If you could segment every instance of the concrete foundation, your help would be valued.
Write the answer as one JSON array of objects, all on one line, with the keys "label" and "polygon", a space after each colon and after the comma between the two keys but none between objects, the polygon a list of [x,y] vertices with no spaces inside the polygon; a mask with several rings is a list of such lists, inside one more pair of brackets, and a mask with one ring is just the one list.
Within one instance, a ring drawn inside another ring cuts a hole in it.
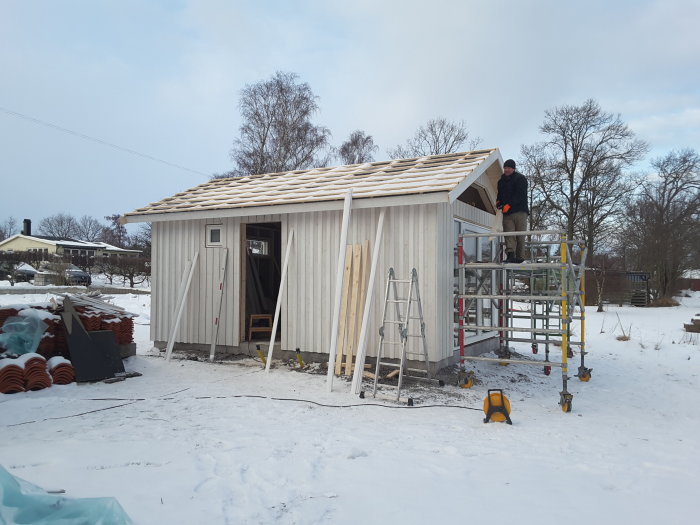
[{"label": "concrete foundation", "polygon": [[[229,359],[239,356],[246,356],[257,357],[257,346],[266,357],[269,349],[269,341],[242,342],[239,346],[231,346],[217,345],[214,359]],[[493,337],[465,347],[465,355],[475,356],[499,349],[498,337]],[[208,358],[210,350],[210,345],[200,344],[174,343],[173,352],[179,352],[193,354],[203,358]],[[428,364],[433,375],[443,368],[459,363],[459,352],[455,351],[452,357]],[[304,362],[309,363],[317,362],[322,363],[328,363],[328,353],[306,352],[302,349],[300,353]],[[279,342],[276,342],[273,349],[273,358],[287,360],[296,358],[296,352],[291,350],[282,350]],[[408,368],[424,368],[423,362],[408,360]],[[168,342],[162,341],[155,341],[154,346],[164,352]],[[374,365],[376,362],[374,357],[367,357],[366,362]],[[399,360],[386,360],[391,363]]]}]

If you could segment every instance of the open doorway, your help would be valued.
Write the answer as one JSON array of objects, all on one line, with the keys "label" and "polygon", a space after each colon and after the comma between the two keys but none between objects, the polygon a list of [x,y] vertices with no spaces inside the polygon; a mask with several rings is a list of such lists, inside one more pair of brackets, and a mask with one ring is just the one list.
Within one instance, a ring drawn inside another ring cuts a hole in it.
[{"label": "open doorway", "polygon": [[[241,297],[242,325],[241,330],[242,340],[248,341],[269,339],[281,280],[281,222],[272,223],[252,223],[242,225],[242,264],[245,294]],[[280,331],[279,327],[275,338],[279,337]]]}]

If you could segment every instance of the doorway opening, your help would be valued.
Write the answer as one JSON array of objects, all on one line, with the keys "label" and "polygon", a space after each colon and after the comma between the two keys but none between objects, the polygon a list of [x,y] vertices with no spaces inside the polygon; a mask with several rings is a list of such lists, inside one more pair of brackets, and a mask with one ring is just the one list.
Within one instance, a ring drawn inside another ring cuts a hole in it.
[{"label": "doorway opening", "polygon": [[[271,334],[274,314],[281,281],[281,221],[271,223],[252,223],[242,225],[242,267],[245,293],[241,299],[242,322],[241,333],[245,341],[269,339]],[[280,337],[281,330],[279,322],[276,338]]]}]

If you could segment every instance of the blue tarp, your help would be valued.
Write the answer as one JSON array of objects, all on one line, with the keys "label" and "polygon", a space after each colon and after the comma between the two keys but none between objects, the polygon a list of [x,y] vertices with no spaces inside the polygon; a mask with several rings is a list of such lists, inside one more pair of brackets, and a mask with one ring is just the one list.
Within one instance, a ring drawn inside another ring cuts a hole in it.
[{"label": "blue tarp", "polygon": [[59,494],[50,494],[39,487],[15,477],[0,465],[0,525],[22,525],[26,524],[39,525],[132,525],[132,521],[116,499],[111,497],[74,499],[65,497]]},{"label": "blue tarp", "polygon": [[6,349],[8,355],[20,355],[35,352],[39,344],[43,334],[47,328],[47,324],[42,321],[42,318],[36,310],[31,309],[27,309],[19,316],[11,317],[7,318],[1,328],[4,333],[0,333],[0,346]]}]

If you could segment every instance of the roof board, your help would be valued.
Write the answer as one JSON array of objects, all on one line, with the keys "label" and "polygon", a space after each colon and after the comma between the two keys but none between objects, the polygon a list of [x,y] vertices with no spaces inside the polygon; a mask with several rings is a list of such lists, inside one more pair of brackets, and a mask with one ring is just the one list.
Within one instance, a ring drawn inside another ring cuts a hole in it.
[{"label": "roof board", "polygon": [[501,158],[496,148],[473,151],[352,165],[212,180],[124,215],[127,221],[149,220],[144,216],[199,211],[204,211],[343,200],[348,189],[353,189],[353,199],[364,199],[452,191],[475,171],[482,172],[485,167],[478,168],[488,160],[490,164]]}]

